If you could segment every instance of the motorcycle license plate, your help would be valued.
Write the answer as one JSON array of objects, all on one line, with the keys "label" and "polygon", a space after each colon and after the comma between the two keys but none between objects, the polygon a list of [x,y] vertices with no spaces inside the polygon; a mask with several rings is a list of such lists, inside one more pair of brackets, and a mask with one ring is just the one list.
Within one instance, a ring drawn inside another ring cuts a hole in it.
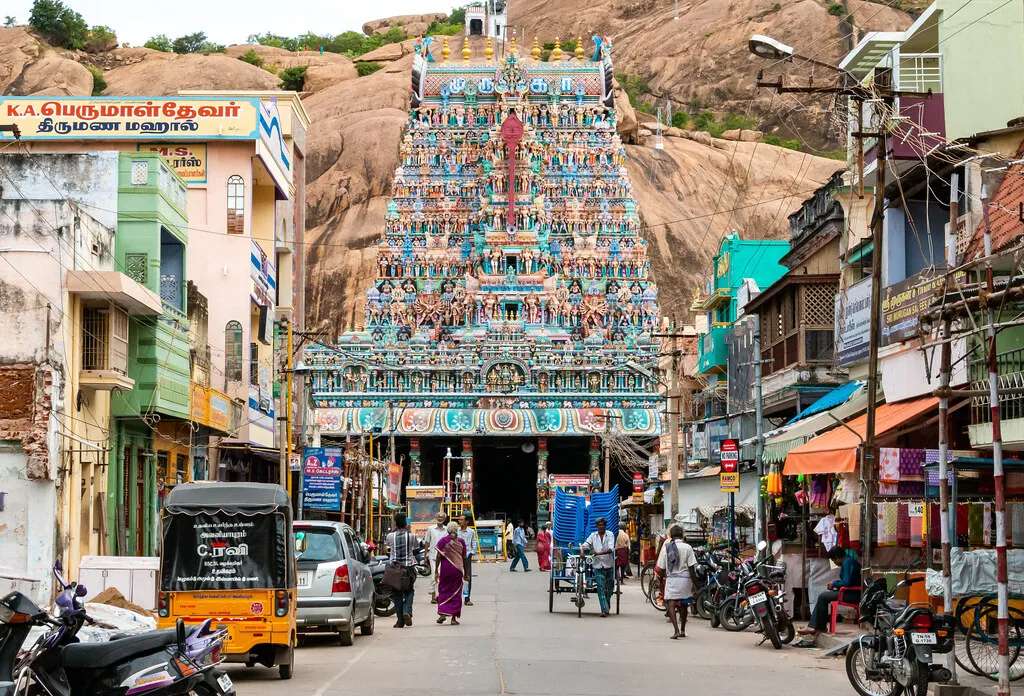
[{"label": "motorcycle license plate", "polygon": [[229,693],[233,687],[233,683],[229,675],[225,674],[218,677],[217,682],[224,694]]},{"label": "motorcycle license plate", "polygon": [[767,601],[767,594],[764,592],[760,592],[750,596],[748,600],[750,605],[755,605],[763,603]]},{"label": "motorcycle license plate", "polygon": [[298,588],[307,588],[311,587],[313,576],[313,572],[311,571],[298,572],[298,583],[297,581]]},{"label": "motorcycle license plate", "polygon": [[911,633],[911,643],[917,645],[933,645],[937,644],[937,639],[936,634],[930,632],[926,633],[922,632],[923,633]]}]

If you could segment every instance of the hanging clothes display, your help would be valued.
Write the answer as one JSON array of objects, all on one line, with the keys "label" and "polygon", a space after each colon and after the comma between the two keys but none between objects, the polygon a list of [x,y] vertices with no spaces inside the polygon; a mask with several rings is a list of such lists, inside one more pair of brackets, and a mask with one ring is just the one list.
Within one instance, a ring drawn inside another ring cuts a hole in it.
[{"label": "hanging clothes display", "polygon": [[877,504],[877,540],[878,546],[897,546],[897,537],[898,515],[897,503],[887,502]]},{"label": "hanging clothes display", "polygon": [[923,532],[926,521],[926,511],[923,504],[912,504],[913,514],[909,514],[910,536],[910,548],[924,548],[924,537]]},{"label": "hanging clothes display", "polygon": [[979,547],[983,545],[984,535],[984,521],[983,517],[984,509],[984,504],[980,502],[969,503],[968,522],[968,544],[972,547]]},{"label": "hanging clothes display", "polygon": [[896,545],[906,547],[910,545],[911,533],[910,521],[908,503],[902,502],[896,503],[897,509]]},{"label": "hanging clothes display", "polygon": [[821,543],[827,552],[837,545],[838,537],[835,522],[835,517],[830,514],[822,517],[814,528],[814,532],[818,535]]},{"label": "hanging clothes display", "polygon": [[879,481],[887,483],[897,483],[900,479],[900,450],[896,448],[879,448]]}]

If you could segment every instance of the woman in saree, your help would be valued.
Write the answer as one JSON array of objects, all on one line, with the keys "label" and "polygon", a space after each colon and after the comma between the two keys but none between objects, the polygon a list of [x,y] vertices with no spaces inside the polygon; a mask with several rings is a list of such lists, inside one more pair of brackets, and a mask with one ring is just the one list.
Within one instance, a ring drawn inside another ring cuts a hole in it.
[{"label": "woman in saree", "polygon": [[546,523],[536,535],[536,551],[538,559],[538,564],[541,571],[550,571],[551,567],[551,545],[552,539],[550,523]]},{"label": "woman in saree", "polygon": [[447,527],[448,534],[437,543],[437,563],[435,571],[437,578],[437,596],[438,624],[444,623],[445,619],[450,617],[452,625],[458,625],[463,602],[463,583],[465,579],[465,561],[466,550],[463,541],[458,538],[458,525],[452,521]]}]

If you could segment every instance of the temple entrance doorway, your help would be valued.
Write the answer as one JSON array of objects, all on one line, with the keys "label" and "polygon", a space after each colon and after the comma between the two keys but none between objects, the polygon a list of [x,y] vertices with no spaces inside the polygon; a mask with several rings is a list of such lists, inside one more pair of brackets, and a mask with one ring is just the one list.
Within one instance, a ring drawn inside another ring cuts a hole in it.
[{"label": "temple entrance doorway", "polygon": [[547,439],[548,455],[548,474],[566,474],[589,475],[590,471],[590,453],[591,439],[586,437],[560,437]]},{"label": "temple entrance doorway", "polygon": [[537,452],[535,440],[512,438],[506,439],[478,438],[473,440],[474,510],[479,519],[504,518],[515,522],[522,518],[531,524],[536,515]]},{"label": "temple entrance doorway", "polygon": [[475,36],[479,36],[483,34],[483,20],[475,18],[470,20],[470,35]]}]

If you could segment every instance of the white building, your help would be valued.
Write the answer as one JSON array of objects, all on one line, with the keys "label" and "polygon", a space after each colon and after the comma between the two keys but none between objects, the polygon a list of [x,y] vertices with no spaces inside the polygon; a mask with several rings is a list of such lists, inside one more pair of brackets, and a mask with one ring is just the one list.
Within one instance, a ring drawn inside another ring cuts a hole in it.
[{"label": "white building", "polygon": [[507,18],[508,4],[507,0],[484,0],[468,5],[465,9],[465,34],[471,36],[485,36],[501,40],[505,38],[507,33]]}]

